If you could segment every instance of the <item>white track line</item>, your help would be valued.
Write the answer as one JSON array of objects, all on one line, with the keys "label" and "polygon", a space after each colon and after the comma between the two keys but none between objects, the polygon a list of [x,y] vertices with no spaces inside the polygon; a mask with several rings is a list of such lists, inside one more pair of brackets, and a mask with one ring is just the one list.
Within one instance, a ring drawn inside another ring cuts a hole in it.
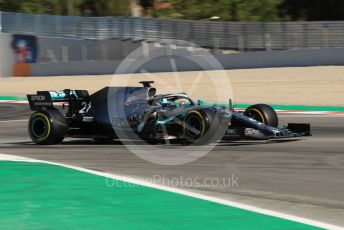
[{"label": "white track line", "polygon": [[339,118],[343,119],[344,115],[334,115],[318,114],[309,114],[305,115],[301,114],[290,114],[284,113],[280,113],[279,112],[278,117],[301,117],[310,118],[314,117],[319,118]]},{"label": "white track line", "polygon": [[25,119],[21,120],[8,120],[0,121],[0,123],[5,123],[18,122],[28,122],[28,119]]},{"label": "white track line", "polygon": [[173,188],[144,181],[129,177],[107,173],[92,170],[70,165],[59,163],[39,160],[12,155],[4,154],[0,154],[0,160],[7,161],[18,161],[31,162],[44,163],[63,167],[84,172],[91,174],[100,176],[112,179],[126,182],[139,185],[157,189],[196,198],[213,202],[254,212],[289,220],[292,221],[302,223],[309,225],[332,230],[344,230],[344,228],[339,226],[334,225],[318,221],[286,214],[275,211],[260,208],[223,199],[191,192],[177,188]]},{"label": "white track line", "polygon": [[28,101],[26,100],[0,100],[0,103],[4,103],[19,104],[28,104]]}]

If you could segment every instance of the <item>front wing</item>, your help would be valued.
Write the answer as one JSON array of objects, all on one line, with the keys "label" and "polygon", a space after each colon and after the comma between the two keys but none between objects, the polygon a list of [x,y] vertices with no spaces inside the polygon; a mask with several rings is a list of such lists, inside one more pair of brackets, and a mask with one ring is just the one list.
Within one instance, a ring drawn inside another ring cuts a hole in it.
[{"label": "front wing", "polygon": [[222,140],[248,139],[265,140],[269,139],[286,138],[296,137],[311,136],[310,124],[306,123],[290,123],[286,126],[273,127],[262,123],[246,116],[238,112],[232,112],[232,124],[230,124]]}]

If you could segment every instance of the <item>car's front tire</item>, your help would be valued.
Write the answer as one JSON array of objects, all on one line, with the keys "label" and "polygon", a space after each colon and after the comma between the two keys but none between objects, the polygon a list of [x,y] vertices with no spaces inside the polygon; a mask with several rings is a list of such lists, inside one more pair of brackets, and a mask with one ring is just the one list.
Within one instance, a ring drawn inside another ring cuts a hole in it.
[{"label": "car's front tire", "polygon": [[274,109],[270,106],[265,104],[256,104],[249,107],[245,110],[244,115],[254,119],[260,122],[273,127],[277,127],[279,122],[278,120],[278,116]]}]

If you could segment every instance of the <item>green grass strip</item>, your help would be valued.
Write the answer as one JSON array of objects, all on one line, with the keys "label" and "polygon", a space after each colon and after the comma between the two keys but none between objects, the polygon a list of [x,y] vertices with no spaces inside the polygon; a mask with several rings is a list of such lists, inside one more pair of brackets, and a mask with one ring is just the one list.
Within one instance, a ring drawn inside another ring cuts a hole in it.
[{"label": "green grass strip", "polygon": [[27,98],[25,97],[11,96],[0,96],[0,101],[3,100],[27,100]]},{"label": "green grass strip", "polygon": [[198,229],[203,230],[216,229],[257,230],[261,229],[268,230],[303,230],[320,229],[315,227],[287,220],[223,205],[174,193],[127,183],[127,182],[106,180],[106,178],[62,167],[41,163],[0,161],[0,195],[1,199],[0,212],[0,225],[2,230],[30,229],[114,229],[118,230],[127,229],[174,229],[178,230],[185,229]]}]

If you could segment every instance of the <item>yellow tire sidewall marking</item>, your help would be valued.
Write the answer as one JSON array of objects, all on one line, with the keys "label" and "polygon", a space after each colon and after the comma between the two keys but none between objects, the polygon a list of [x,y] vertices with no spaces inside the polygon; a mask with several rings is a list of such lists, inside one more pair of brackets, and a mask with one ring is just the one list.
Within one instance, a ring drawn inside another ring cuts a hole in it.
[{"label": "yellow tire sidewall marking", "polygon": [[259,115],[262,119],[262,121],[265,125],[266,124],[266,120],[262,112],[257,109],[253,108],[252,108],[247,112],[252,111],[254,111],[259,114]]},{"label": "yellow tire sidewall marking", "polygon": [[[187,116],[189,116],[191,114],[195,114],[200,118],[202,127],[201,128],[201,134],[199,138],[198,139],[202,138],[205,132],[205,123],[203,117],[201,113],[197,111],[192,111],[190,112],[189,112]],[[188,138],[186,139],[189,139],[186,134],[186,130],[187,128],[185,122],[183,128],[184,134],[184,136]]]},{"label": "yellow tire sidewall marking", "polygon": [[36,117],[38,116],[43,118],[46,122],[47,127],[48,129],[47,133],[44,137],[38,138],[36,138],[32,137],[31,132],[30,130],[30,135],[32,138],[33,139],[37,142],[42,142],[48,139],[50,135],[51,131],[51,124],[50,120],[48,116],[42,113],[38,113],[40,112],[36,113],[31,117],[30,122],[30,129],[32,129],[31,124],[32,126],[32,124],[31,120]]}]

